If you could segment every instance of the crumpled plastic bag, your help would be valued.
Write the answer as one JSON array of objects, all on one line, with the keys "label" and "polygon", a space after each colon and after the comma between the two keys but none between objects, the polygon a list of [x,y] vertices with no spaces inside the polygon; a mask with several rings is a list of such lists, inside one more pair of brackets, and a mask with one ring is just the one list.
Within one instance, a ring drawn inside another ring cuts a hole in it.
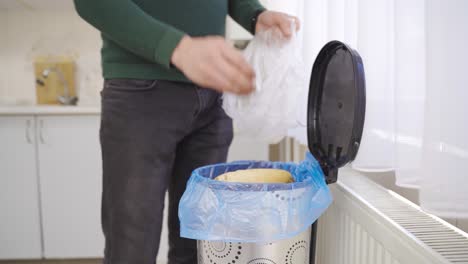
[{"label": "crumpled plastic bag", "polygon": [[[200,240],[209,240],[229,242],[264,243],[291,238],[305,231],[326,209],[332,201],[331,193],[325,182],[323,172],[317,162],[309,152],[306,159],[301,164],[278,162],[254,161],[242,161],[208,166],[197,169],[193,172],[179,205],[180,232],[182,237]],[[223,173],[250,168],[273,168],[287,170],[292,174],[295,182],[286,184],[237,183],[212,180]]]},{"label": "crumpled plastic bag", "polygon": [[300,97],[308,86],[308,81],[301,55],[301,44],[296,32],[293,21],[291,25],[293,34],[290,40],[284,38],[277,28],[258,33],[245,49],[244,54],[247,61],[253,68],[256,74],[255,91],[248,95],[239,95],[228,93],[224,93],[223,107],[225,111],[234,121],[236,133],[249,136],[270,143],[276,143],[286,136],[289,129],[297,127],[300,103],[298,103]]}]

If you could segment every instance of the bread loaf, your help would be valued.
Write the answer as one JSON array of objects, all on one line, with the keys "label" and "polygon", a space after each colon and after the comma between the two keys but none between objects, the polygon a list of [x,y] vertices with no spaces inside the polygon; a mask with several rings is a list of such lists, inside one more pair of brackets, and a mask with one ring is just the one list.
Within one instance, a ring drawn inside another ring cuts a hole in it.
[{"label": "bread loaf", "polygon": [[262,168],[260,169],[255,169],[239,170],[222,174],[215,178],[215,180],[222,181],[230,182],[253,183],[290,183],[294,181],[291,174],[288,171],[279,169],[268,169]]}]

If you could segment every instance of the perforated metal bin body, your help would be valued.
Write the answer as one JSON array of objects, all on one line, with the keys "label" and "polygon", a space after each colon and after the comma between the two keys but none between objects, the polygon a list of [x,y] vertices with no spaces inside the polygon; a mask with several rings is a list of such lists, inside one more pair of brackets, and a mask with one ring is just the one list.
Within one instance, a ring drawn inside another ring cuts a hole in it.
[{"label": "perforated metal bin body", "polygon": [[309,258],[311,235],[311,228],[293,238],[270,243],[263,244],[247,243],[220,242],[216,241],[198,241],[198,264],[309,264]]}]

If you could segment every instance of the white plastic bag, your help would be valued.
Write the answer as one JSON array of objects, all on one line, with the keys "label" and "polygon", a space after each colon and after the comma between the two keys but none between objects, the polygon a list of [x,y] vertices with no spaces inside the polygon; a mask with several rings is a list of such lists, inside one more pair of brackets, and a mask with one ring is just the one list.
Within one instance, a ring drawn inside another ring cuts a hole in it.
[{"label": "white plastic bag", "polygon": [[256,74],[256,90],[248,95],[239,95],[228,93],[224,94],[223,108],[234,121],[236,133],[246,135],[270,143],[276,143],[288,134],[288,130],[298,125],[298,115],[299,97],[307,84],[305,70],[300,53],[301,49],[300,43],[296,33],[294,23],[291,24],[293,35],[289,40],[282,37],[278,29],[271,29],[257,34],[244,51],[245,58],[252,66]]}]

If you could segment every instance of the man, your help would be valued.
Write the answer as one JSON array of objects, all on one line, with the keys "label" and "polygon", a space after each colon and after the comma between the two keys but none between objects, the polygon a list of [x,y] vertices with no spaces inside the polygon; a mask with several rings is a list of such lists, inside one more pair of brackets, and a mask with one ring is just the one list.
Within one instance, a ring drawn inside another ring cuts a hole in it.
[{"label": "man", "polygon": [[257,0],[75,0],[75,7],[81,17],[101,31],[103,40],[102,55],[103,76],[105,80],[102,96],[102,114],[100,134],[103,163],[102,225],[105,238],[105,264],[154,264],[159,246],[165,193],[169,191],[169,264],[193,264],[197,262],[195,241],[181,238],[179,234],[178,204],[192,170],[201,166],[225,161],[232,138],[232,122],[221,108],[221,91],[245,94],[253,90],[255,74],[239,52],[229,45],[223,38],[227,13],[251,33],[278,26],[286,37],[290,35],[290,17],[284,14],[266,10]]}]

